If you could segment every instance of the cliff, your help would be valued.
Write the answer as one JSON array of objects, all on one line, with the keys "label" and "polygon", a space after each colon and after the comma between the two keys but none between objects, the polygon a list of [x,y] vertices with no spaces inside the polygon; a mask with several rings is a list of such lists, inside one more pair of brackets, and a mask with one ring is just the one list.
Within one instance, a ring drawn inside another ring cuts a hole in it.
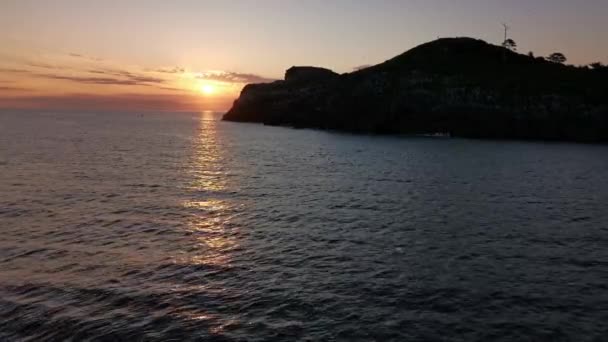
[{"label": "cliff", "polygon": [[446,38],[424,44],[385,62],[359,71],[340,75],[327,69],[310,67],[294,67],[287,70],[284,80],[266,84],[250,84],[245,87],[231,109],[224,115],[224,120],[258,122],[268,124],[377,133],[402,133],[425,134],[441,132],[454,136],[488,138],[509,138],[586,141],[608,141],[608,79],[603,72],[563,65],[524,55],[471,38]]}]

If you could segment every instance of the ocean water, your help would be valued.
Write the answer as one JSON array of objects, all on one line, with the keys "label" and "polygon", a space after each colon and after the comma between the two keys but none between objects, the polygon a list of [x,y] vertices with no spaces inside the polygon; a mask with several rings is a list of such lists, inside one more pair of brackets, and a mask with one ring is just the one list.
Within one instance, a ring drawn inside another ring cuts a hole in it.
[{"label": "ocean water", "polygon": [[443,340],[447,341],[530,340],[608,341],[608,146],[594,145],[355,135],[220,121],[219,114],[20,113],[0,113],[0,341],[112,340],[143,341],[392,341]]}]

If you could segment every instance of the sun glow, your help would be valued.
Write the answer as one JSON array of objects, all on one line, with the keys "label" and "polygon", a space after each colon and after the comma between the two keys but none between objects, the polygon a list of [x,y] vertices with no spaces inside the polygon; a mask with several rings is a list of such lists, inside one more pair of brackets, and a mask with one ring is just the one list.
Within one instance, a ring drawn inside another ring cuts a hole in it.
[{"label": "sun glow", "polygon": [[200,86],[200,92],[206,95],[210,95],[214,94],[216,90],[215,86],[214,86],[210,84],[204,84]]}]

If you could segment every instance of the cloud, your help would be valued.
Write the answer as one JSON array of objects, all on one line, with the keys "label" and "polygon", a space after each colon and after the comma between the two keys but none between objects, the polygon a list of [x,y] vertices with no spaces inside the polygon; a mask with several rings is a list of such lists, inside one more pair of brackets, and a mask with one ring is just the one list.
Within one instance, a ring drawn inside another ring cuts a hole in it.
[{"label": "cloud", "polygon": [[103,59],[102,58],[94,57],[82,54],[71,52],[73,53],[68,53],[68,56],[72,57],[77,58],[85,59],[93,61],[103,61]]},{"label": "cloud", "polygon": [[45,63],[33,62],[25,62],[25,65],[37,68],[51,69],[56,70],[61,70],[68,69],[67,67],[49,64]]},{"label": "cloud", "polygon": [[7,86],[0,86],[0,90],[7,91],[22,91],[27,90],[29,89],[21,87]]},{"label": "cloud", "polygon": [[186,90],[181,88],[169,87],[159,86],[155,88],[164,90],[175,91],[186,92]]},{"label": "cloud", "polygon": [[167,68],[147,69],[146,69],[143,71],[150,72],[164,73],[173,74],[180,74],[185,73],[185,69],[181,67],[179,67],[175,66],[177,67]]},{"label": "cloud", "polygon": [[115,78],[103,77],[69,76],[46,74],[38,74],[37,76],[49,79],[64,80],[75,82],[88,84],[105,85],[149,85],[144,82],[140,82],[132,79],[123,80]]},{"label": "cloud", "polygon": [[5,68],[0,68],[0,73],[28,73],[31,71],[23,69]]},{"label": "cloud", "polygon": [[[166,80],[161,78],[145,76],[147,75],[137,74],[122,70],[89,70],[85,73],[100,74],[108,77],[82,76],[77,76],[54,73],[43,73],[30,70],[18,69],[0,68],[0,73],[13,73],[26,74],[38,78],[60,80],[87,84],[104,85],[117,85],[140,86],[151,86],[164,84]],[[55,67],[51,65],[41,64],[37,64],[36,67],[51,69],[67,69],[60,67]],[[31,62],[26,65],[33,66]]]},{"label": "cloud", "polygon": [[221,72],[210,72],[202,73],[196,76],[197,79],[211,80],[216,81],[231,83],[267,83],[271,82],[276,81],[276,79],[266,78],[258,75],[252,74],[223,71]]},{"label": "cloud", "polygon": [[95,70],[89,70],[88,73],[100,74],[118,77],[122,77],[126,78],[131,81],[139,83],[164,83],[165,79],[137,74],[127,71],[122,70],[102,69],[97,69]]}]

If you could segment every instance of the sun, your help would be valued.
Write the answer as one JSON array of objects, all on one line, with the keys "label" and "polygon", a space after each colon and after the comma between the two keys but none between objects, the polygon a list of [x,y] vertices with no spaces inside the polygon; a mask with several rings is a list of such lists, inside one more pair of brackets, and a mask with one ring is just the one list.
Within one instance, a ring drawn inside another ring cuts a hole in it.
[{"label": "sun", "polygon": [[206,95],[210,95],[214,93],[215,93],[216,90],[214,86],[210,84],[204,84],[200,86],[200,92]]}]

